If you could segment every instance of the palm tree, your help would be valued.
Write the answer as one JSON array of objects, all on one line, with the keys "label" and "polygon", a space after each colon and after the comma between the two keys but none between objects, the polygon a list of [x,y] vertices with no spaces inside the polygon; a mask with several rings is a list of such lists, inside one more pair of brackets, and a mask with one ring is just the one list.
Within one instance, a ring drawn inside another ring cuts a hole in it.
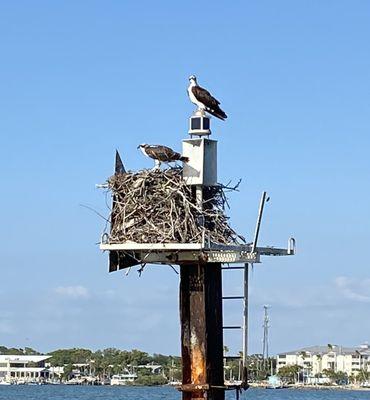
[{"label": "palm tree", "polygon": [[337,346],[338,345],[334,345],[329,343],[327,346],[328,347],[328,351],[329,353],[332,352],[334,353],[334,360],[333,371],[336,371],[337,369],[337,354],[335,350],[334,350]]},{"label": "palm tree", "polygon": [[352,385],[353,384],[357,382],[357,378],[355,374],[354,373],[350,373],[352,374],[349,376],[349,381]]},{"label": "palm tree", "polygon": [[304,362],[308,355],[306,351],[301,351],[298,355],[299,358],[300,356],[302,360],[303,376],[303,382],[304,384],[305,370],[307,370],[307,369]]},{"label": "palm tree", "polygon": [[322,354],[318,354],[317,353],[316,358],[318,362],[318,374],[321,374],[322,370]]}]

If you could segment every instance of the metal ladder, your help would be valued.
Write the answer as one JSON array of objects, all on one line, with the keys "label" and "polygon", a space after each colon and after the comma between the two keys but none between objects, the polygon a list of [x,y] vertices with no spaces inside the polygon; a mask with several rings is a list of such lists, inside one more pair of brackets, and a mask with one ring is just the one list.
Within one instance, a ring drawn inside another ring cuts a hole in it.
[{"label": "metal ladder", "polygon": [[244,270],[244,278],[243,282],[244,290],[243,295],[235,296],[223,296],[221,300],[243,300],[243,321],[242,325],[227,325],[223,326],[223,330],[235,330],[242,329],[242,356],[224,356],[225,359],[237,359],[241,360],[242,366],[241,381],[242,379],[242,387],[246,388],[248,387],[247,378],[247,365],[248,343],[248,298],[249,264],[244,264],[244,266],[226,267],[222,267],[222,271],[240,270]]},{"label": "metal ladder", "polygon": [[[249,265],[247,262],[244,266],[226,267],[222,267],[222,270],[244,270],[244,277],[243,281],[244,291],[243,296],[223,296],[222,300],[243,300],[243,322],[242,326],[223,326],[223,330],[234,329],[242,329],[243,333],[242,348],[242,387],[246,389],[248,385],[247,354],[248,354],[248,303],[249,281]],[[261,197],[258,214],[251,253],[255,253],[256,251],[262,217],[265,203],[270,199],[267,198],[267,194],[264,190]],[[232,356],[227,358],[240,359],[240,356]]]}]

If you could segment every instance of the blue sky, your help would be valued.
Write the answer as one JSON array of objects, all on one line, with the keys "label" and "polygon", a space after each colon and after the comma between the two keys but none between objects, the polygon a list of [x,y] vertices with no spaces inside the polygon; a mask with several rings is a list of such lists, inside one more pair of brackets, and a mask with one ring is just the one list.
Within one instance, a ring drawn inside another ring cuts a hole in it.
[{"label": "blue sky", "polygon": [[[134,270],[128,275],[107,273],[107,256],[100,253],[97,244],[105,222],[80,204],[88,205],[106,214],[104,193],[94,188],[112,173],[114,150],[118,147],[128,169],[138,169],[152,166],[135,148],[140,142],[163,143],[180,150],[192,109],[186,95],[189,74],[196,74],[200,83],[221,99],[229,118],[225,123],[213,119],[213,138],[219,140],[219,181],[242,178],[241,192],[230,195],[232,225],[241,233],[251,238],[261,192],[266,189],[270,196],[261,233],[261,244],[284,246],[290,234],[297,238],[298,254],[292,258],[264,259],[263,264],[255,266],[251,279],[251,352],[261,352],[263,304],[271,305],[270,351],[277,352],[308,345],[333,343],[354,345],[370,339],[370,273],[366,249],[370,242],[369,135],[370,66],[369,25],[370,3],[366,1],[277,1],[219,2],[122,1],[2,2],[0,6],[0,135],[1,204],[0,243],[0,344],[19,347],[32,346],[44,351],[69,346],[139,348],[150,352],[179,353],[178,276],[168,267],[150,266],[140,278]],[[225,294],[238,294],[242,284],[241,275],[235,272],[225,275]],[[225,322],[239,323],[242,311],[236,303],[225,308]],[[240,349],[240,337],[234,334],[226,342],[233,352]]]}]

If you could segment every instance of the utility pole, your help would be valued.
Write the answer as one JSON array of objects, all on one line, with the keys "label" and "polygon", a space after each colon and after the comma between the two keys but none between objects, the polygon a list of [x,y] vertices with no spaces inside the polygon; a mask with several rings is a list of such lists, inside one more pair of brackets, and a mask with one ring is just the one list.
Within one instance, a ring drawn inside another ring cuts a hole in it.
[{"label": "utility pole", "polygon": [[263,352],[262,352],[264,363],[264,367],[266,367],[266,365],[269,355],[268,343],[269,325],[269,321],[268,310],[269,306],[265,305],[263,306],[264,310],[264,314],[263,333]]}]

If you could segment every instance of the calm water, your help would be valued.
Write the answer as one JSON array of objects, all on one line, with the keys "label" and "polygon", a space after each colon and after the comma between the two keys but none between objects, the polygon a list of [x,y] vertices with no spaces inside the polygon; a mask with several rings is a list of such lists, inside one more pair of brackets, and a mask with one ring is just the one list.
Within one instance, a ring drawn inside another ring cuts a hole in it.
[{"label": "calm water", "polygon": [[[170,387],[156,387],[152,388],[140,387],[99,387],[67,386],[61,385],[59,386],[0,386],[0,400],[103,400],[181,400],[181,395],[176,390]],[[370,400],[370,391],[359,391],[299,390],[284,389],[279,390],[250,389],[241,396],[241,399],[266,400],[355,400]],[[229,392],[226,399],[230,400],[235,398],[234,392]]]}]

